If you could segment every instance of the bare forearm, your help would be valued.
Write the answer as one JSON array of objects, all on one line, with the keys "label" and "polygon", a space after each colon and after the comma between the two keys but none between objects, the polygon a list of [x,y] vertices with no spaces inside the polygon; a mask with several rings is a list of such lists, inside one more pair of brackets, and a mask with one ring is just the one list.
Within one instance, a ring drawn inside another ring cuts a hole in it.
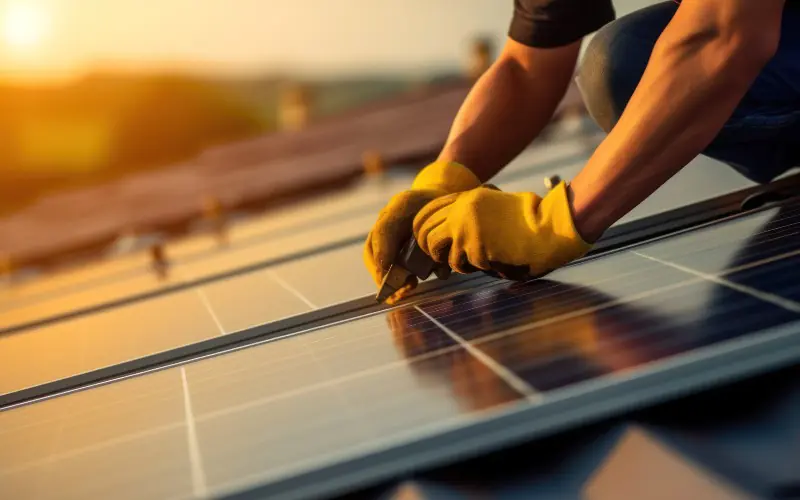
[{"label": "bare forearm", "polygon": [[731,35],[717,31],[714,25],[705,28],[692,25],[692,18],[703,18],[701,2],[682,6],[656,46],[643,76],[618,123],[571,184],[571,195],[576,227],[588,241],[595,241],[611,225],[639,204],[701,152],[711,142],[730,116],[769,57],[769,49],[757,46],[737,33]]},{"label": "bare forearm", "polygon": [[571,46],[547,51],[515,47],[510,50],[527,50],[526,61],[516,57],[502,56],[476,83],[458,113],[439,159],[459,162],[467,166],[485,183],[523,150],[538,134],[550,120],[558,104],[565,94],[577,57],[579,43]]}]

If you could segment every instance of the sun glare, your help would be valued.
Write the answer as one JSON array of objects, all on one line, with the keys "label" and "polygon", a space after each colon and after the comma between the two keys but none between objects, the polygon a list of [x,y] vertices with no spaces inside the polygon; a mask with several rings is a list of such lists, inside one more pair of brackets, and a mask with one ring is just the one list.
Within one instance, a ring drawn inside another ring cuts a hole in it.
[{"label": "sun glare", "polygon": [[10,3],[2,14],[2,24],[3,36],[7,44],[15,47],[22,48],[33,46],[41,42],[46,33],[48,21],[45,11],[42,7],[29,0],[17,0]]}]

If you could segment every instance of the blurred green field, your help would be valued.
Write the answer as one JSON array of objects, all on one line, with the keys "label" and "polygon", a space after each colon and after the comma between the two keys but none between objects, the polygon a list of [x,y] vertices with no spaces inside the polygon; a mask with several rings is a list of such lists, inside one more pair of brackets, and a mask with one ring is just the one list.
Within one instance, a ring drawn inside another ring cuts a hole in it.
[{"label": "blurred green field", "polygon": [[[280,98],[288,86],[297,83],[288,78],[271,78],[244,80],[203,79],[184,75],[156,75],[140,76],[95,74],[59,87],[24,87],[0,83],[0,213],[8,213],[24,206],[44,193],[54,190],[102,182],[137,171],[160,168],[191,159],[205,148],[276,131]],[[410,89],[421,83],[416,78],[391,77],[301,82],[313,96],[313,117],[318,118],[334,115]]]}]

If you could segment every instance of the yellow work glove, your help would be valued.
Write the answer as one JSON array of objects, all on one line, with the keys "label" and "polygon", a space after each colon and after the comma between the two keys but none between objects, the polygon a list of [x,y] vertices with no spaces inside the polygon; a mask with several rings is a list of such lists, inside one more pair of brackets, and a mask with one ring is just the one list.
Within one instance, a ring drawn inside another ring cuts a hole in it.
[{"label": "yellow work glove", "polygon": [[[418,173],[410,189],[396,194],[381,211],[366,241],[363,254],[365,265],[379,286],[402,246],[411,238],[413,221],[418,212],[433,199],[453,193],[470,190],[480,185],[479,179],[467,168],[455,162],[437,161],[427,166]],[[395,295],[395,299],[401,297],[404,291]],[[417,282],[412,282],[408,288],[413,288]]]},{"label": "yellow work glove", "polygon": [[575,228],[567,196],[566,186],[563,181],[543,198],[533,193],[506,193],[491,187],[481,187],[465,192],[452,194],[435,199],[420,210],[414,221],[413,230],[420,248],[439,263],[447,263],[455,272],[468,273],[481,270],[512,280],[523,280],[541,276],[586,254],[592,246],[583,240]]}]

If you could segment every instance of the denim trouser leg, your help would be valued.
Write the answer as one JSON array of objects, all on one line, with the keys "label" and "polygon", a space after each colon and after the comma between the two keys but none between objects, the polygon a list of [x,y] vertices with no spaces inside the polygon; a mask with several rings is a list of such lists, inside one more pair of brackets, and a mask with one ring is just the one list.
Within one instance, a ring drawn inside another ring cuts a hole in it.
[{"label": "denim trouser leg", "polygon": [[[781,38],[777,53],[762,71],[719,134],[703,152],[705,155],[727,163],[749,179],[761,183],[768,182],[792,167],[800,166],[800,7],[787,7],[783,15]],[[645,69],[654,44],[679,7],[671,0],[639,10],[621,18],[600,29],[588,46],[579,70],[578,82],[591,115],[604,130],[609,131],[616,124]]]}]

